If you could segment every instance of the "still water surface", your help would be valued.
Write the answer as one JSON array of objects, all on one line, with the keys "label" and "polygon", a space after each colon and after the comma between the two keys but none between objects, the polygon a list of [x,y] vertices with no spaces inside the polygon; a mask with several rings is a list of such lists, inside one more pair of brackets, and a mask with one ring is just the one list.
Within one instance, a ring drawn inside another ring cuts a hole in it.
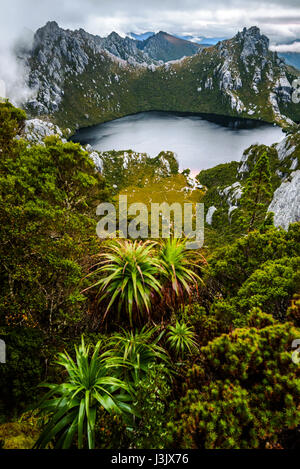
[{"label": "still water surface", "polygon": [[72,139],[83,144],[90,144],[99,151],[118,150],[127,150],[131,149],[138,152],[145,152],[154,157],[162,150],[167,150],[175,152],[181,169],[190,168],[194,176],[199,170],[209,168],[218,164],[241,159],[244,150],[252,144],[256,143],[269,145],[282,140],[284,135],[280,127],[249,121],[210,116],[208,120],[202,116],[196,115],[188,115],[164,112],[147,112],[129,116],[88,128],[78,130]]}]

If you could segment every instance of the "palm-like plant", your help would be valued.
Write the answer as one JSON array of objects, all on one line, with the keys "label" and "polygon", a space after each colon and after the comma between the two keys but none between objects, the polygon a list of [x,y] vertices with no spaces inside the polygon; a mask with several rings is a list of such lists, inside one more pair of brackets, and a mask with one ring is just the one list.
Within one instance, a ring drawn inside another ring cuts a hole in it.
[{"label": "palm-like plant", "polygon": [[161,295],[161,284],[157,278],[161,270],[160,264],[155,257],[154,247],[156,243],[124,240],[113,240],[107,247],[106,252],[99,255],[104,259],[97,265],[101,265],[91,274],[102,276],[99,280],[88,288],[99,286],[100,301],[109,298],[103,321],[111,308],[117,301],[118,313],[123,308],[128,312],[131,327],[133,324],[133,313],[140,315],[145,311],[150,319],[151,297],[154,293]]},{"label": "palm-like plant", "polygon": [[131,367],[123,367],[120,371],[125,380],[131,382],[136,383],[141,378],[142,374],[147,372],[149,365],[150,365],[160,360],[167,365],[169,360],[166,351],[160,346],[158,344],[163,334],[163,332],[159,334],[156,338],[153,338],[157,331],[155,327],[147,329],[144,327],[139,331],[127,331],[123,329],[121,333],[113,334],[110,340],[110,345],[112,352],[116,357],[120,357],[125,363],[130,363]]},{"label": "palm-like plant", "polygon": [[203,280],[196,274],[194,270],[199,268],[199,261],[206,262],[202,255],[194,250],[190,250],[186,249],[186,244],[188,240],[184,238],[179,239],[177,238],[169,238],[161,242],[160,258],[163,270],[163,276],[166,280],[165,291],[166,292],[171,284],[171,297],[173,292],[176,297],[181,297],[182,300],[185,292],[190,296],[191,292],[191,285],[195,286]]},{"label": "palm-like plant", "polygon": [[169,330],[167,338],[167,343],[169,343],[170,347],[175,353],[178,356],[183,357],[187,352],[191,353],[197,350],[197,344],[195,340],[195,335],[191,327],[183,322],[181,323],[177,321],[176,322],[175,326],[170,325],[168,328]]},{"label": "palm-like plant", "polygon": [[56,448],[69,448],[76,433],[78,441],[78,448],[84,448],[84,436],[87,436],[88,448],[92,449],[95,445],[95,423],[97,406],[101,406],[108,412],[131,412],[131,408],[128,402],[130,398],[128,385],[117,377],[115,373],[120,366],[126,366],[124,362],[115,357],[110,358],[108,352],[99,354],[101,342],[98,342],[90,359],[89,350],[82,337],[82,344],[76,349],[76,362],[66,353],[60,353],[57,363],[66,369],[68,376],[67,381],[61,384],[45,384],[50,390],[44,397],[38,406],[41,414],[46,416],[47,423],[35,446],[39,448],[44,448],[54,440]]}]

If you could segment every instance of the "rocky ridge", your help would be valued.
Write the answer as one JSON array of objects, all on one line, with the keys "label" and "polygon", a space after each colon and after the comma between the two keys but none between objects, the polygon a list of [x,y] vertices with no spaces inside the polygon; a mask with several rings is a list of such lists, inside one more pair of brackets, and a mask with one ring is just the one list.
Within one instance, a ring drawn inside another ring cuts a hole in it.
[{"label": "rocky ridge", "polygon": [[300,108],[291,101],[293,77],[290,70],[276,54],[268,49],[269,43],[268,38],[260,33],[259,29],[254,27],[241,31],[232,39],[219,42],[216,46],[200,49],[192,56],[164,63],[153,58],[157,52],[156,46],[167,34],[162,32],[146,40],[145,44],[130,38],[121,38],[118,34],[113,32],[106,38],[92,35],[81,29],[76,31],[62,30],[55,22],[51,22],[36,32],[32,50],[27,52],[25,60],[30,70],[29,85],[36,90],[36,98],[27,103],[27,109],[32,116],[49,115],[60,125],[67,125],[73,129],[109,120],[140,111],[155,110],[199,112],[221,114],[277,122],[281,125],[292,125],[292,120],[300,119]]}]

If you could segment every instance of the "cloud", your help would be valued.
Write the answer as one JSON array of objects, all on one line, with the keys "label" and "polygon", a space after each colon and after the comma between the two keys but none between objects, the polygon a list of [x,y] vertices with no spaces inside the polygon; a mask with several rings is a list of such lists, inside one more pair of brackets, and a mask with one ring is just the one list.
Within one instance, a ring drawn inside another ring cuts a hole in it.
[{"label": "cloud", "polygon": [[12,52],[15,42],[25,27],[33,31],[44,25],[48,20],[55,20],[62,28],[77,29],[81,27],[90,33],[106,36],[113,30],[123,35],[130,31],[138,32],[163,30],[172,33],[211,37],[231,37],[244,27],[256,25],[260,27],[263,33],[269,36],[272,44],[287,44],[300,38],[300,9],[299,0],[285,0],[284,6],[282,0],[209,0],[148,0],[144,2],[135,0],[1,0],[0,11],[0,79],[6,80],[8,84],[8,93],[13,92],[20,100],[23,94],[28,92],[24,86],[24,71],[15,63]]},{"label": "cloud", "polygon": [[274,46],[271,47],[272,50],[281,53],[289,52],[300,53],[300,41],[296,41],[296,42],[288,44],[282,44]]},{"label": "cloud", "polygon": [[202,0],[149,0],[145,3],[138,0],[11,0],[1,0],[0,21],[0,36],[11,37],[24,26],[34,30],[43,25],[49,20],[56,20],[62,27],[72,29],[82,27],[92,33],[104,36],[115,30],[123,34],[132,30],[139,32],[150,30],[157,31],[161,29],[171,32],[188,32],[201,36],[206,35],[212,37],[213,35],[230,36],[234,34],[244,26],[259,25],[265,34],[270,34],[273,42],[283,42],[291,37],[295,39],[300,38],[300,9],[299,0],[285,0],[284,6],[282,0],[213,0],[209,2]]},{"label": "cloud", "polygon": [[20,105],[26,101],[34,97],[36,91],[29,88],[26,83],[27,81],[27,70],[23,63],[16,59],[15,50],[13,45],[4,47],[1,44],[0,51],[0,76],[2,97],[9,98],[12,103],[16,105]]}]

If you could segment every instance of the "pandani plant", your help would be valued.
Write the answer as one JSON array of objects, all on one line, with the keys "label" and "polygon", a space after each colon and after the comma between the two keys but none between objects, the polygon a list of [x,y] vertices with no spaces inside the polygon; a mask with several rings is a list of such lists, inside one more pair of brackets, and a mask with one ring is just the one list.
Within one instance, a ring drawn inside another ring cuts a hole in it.
[{"label": "pandani plant", "polygon": [[145,326],[140,330],[134,329],[136,330],[127,331],[123,329],[119,332],[112,335],[109,342],[109,346],[113,355],[122,359],[125,363],[130,363],[130,367],[124,367],[119,369],[122,377],[129,383],[137,383],[147,372],[150,365],[158,362],[159,361],[165,364],[167,370],[170,364],[168,355],[163,347],[160,346],[159,343],[164,333],[164,331],[159,332],[157,327],[148,328]]},{"label": "pandani plant", "polygon": [[162,267],[163,298],[166,303],[170,305],[173,305],[179,301],[183,303],[185,295],[190,298],[193,288],[197,288],[198,284],[203,282],[200,276],[194,271],[199,270],[201,264],[206,263],[206,260],[198,250],[193,250],[187,249],[186,245],[189,240],[186,238],[178,238],[173,237],[162,240],[160,243],[159,260]]},{"label": "pandani plant", "polygon": [[76,435],[77,441],[77,447],[80,449],[87,445],[89,449],[95,448],[95,427],[97,407],[101,407],[109,413],[128,414],[133,412],[130,403],[132,398],[128,384],[117,377],[119,368],[127,365],[127,363],[107,351],[100,353],[101,341],[98,342],[91,357],[90,354],[90,347],[86,346],[82,337],[81,346],[75,347],[76,357],[75,362],[66,351],[59,354],[57,363],[65,369],[67,376],[65,381],[60,384],[42,384],[50,389],[37,406],[46,423],[42,432],[35,444],[35,448],[46,448],[50,444],[57,448],[67,449],[72,445]]},{"label": "pandani plant", "polygon": [[156,257],[154,248],[157,243],[148,241],[144,242],[118,239],[110,242],[106,247],[104,252],[99,255],[100,261],[90,275],[101,277],[88,288],[98,287],[99,302],[106,301],[107,305],[103,318],[103,322],[107,315],[115,307],[120,315],[121,310],[125,310],[128,314],[130,325],[132,328],[134,316],[140,319],[146,313],[149,321],[151,314],[151,310],[152,304],[151,300],[154,294],[160,296],[162,287],[159,278],[162,268],[160,263]]},{"label": "pandani plant", "polygon": [[196,340],[196,336],[192,328],[183,322],[176,321],[176,325],[169,325],[168,328],[167,339],[166,341],[170,348],[178,357],[183,358],[187,353],[191,353],[196,352],[198,348]]}]

